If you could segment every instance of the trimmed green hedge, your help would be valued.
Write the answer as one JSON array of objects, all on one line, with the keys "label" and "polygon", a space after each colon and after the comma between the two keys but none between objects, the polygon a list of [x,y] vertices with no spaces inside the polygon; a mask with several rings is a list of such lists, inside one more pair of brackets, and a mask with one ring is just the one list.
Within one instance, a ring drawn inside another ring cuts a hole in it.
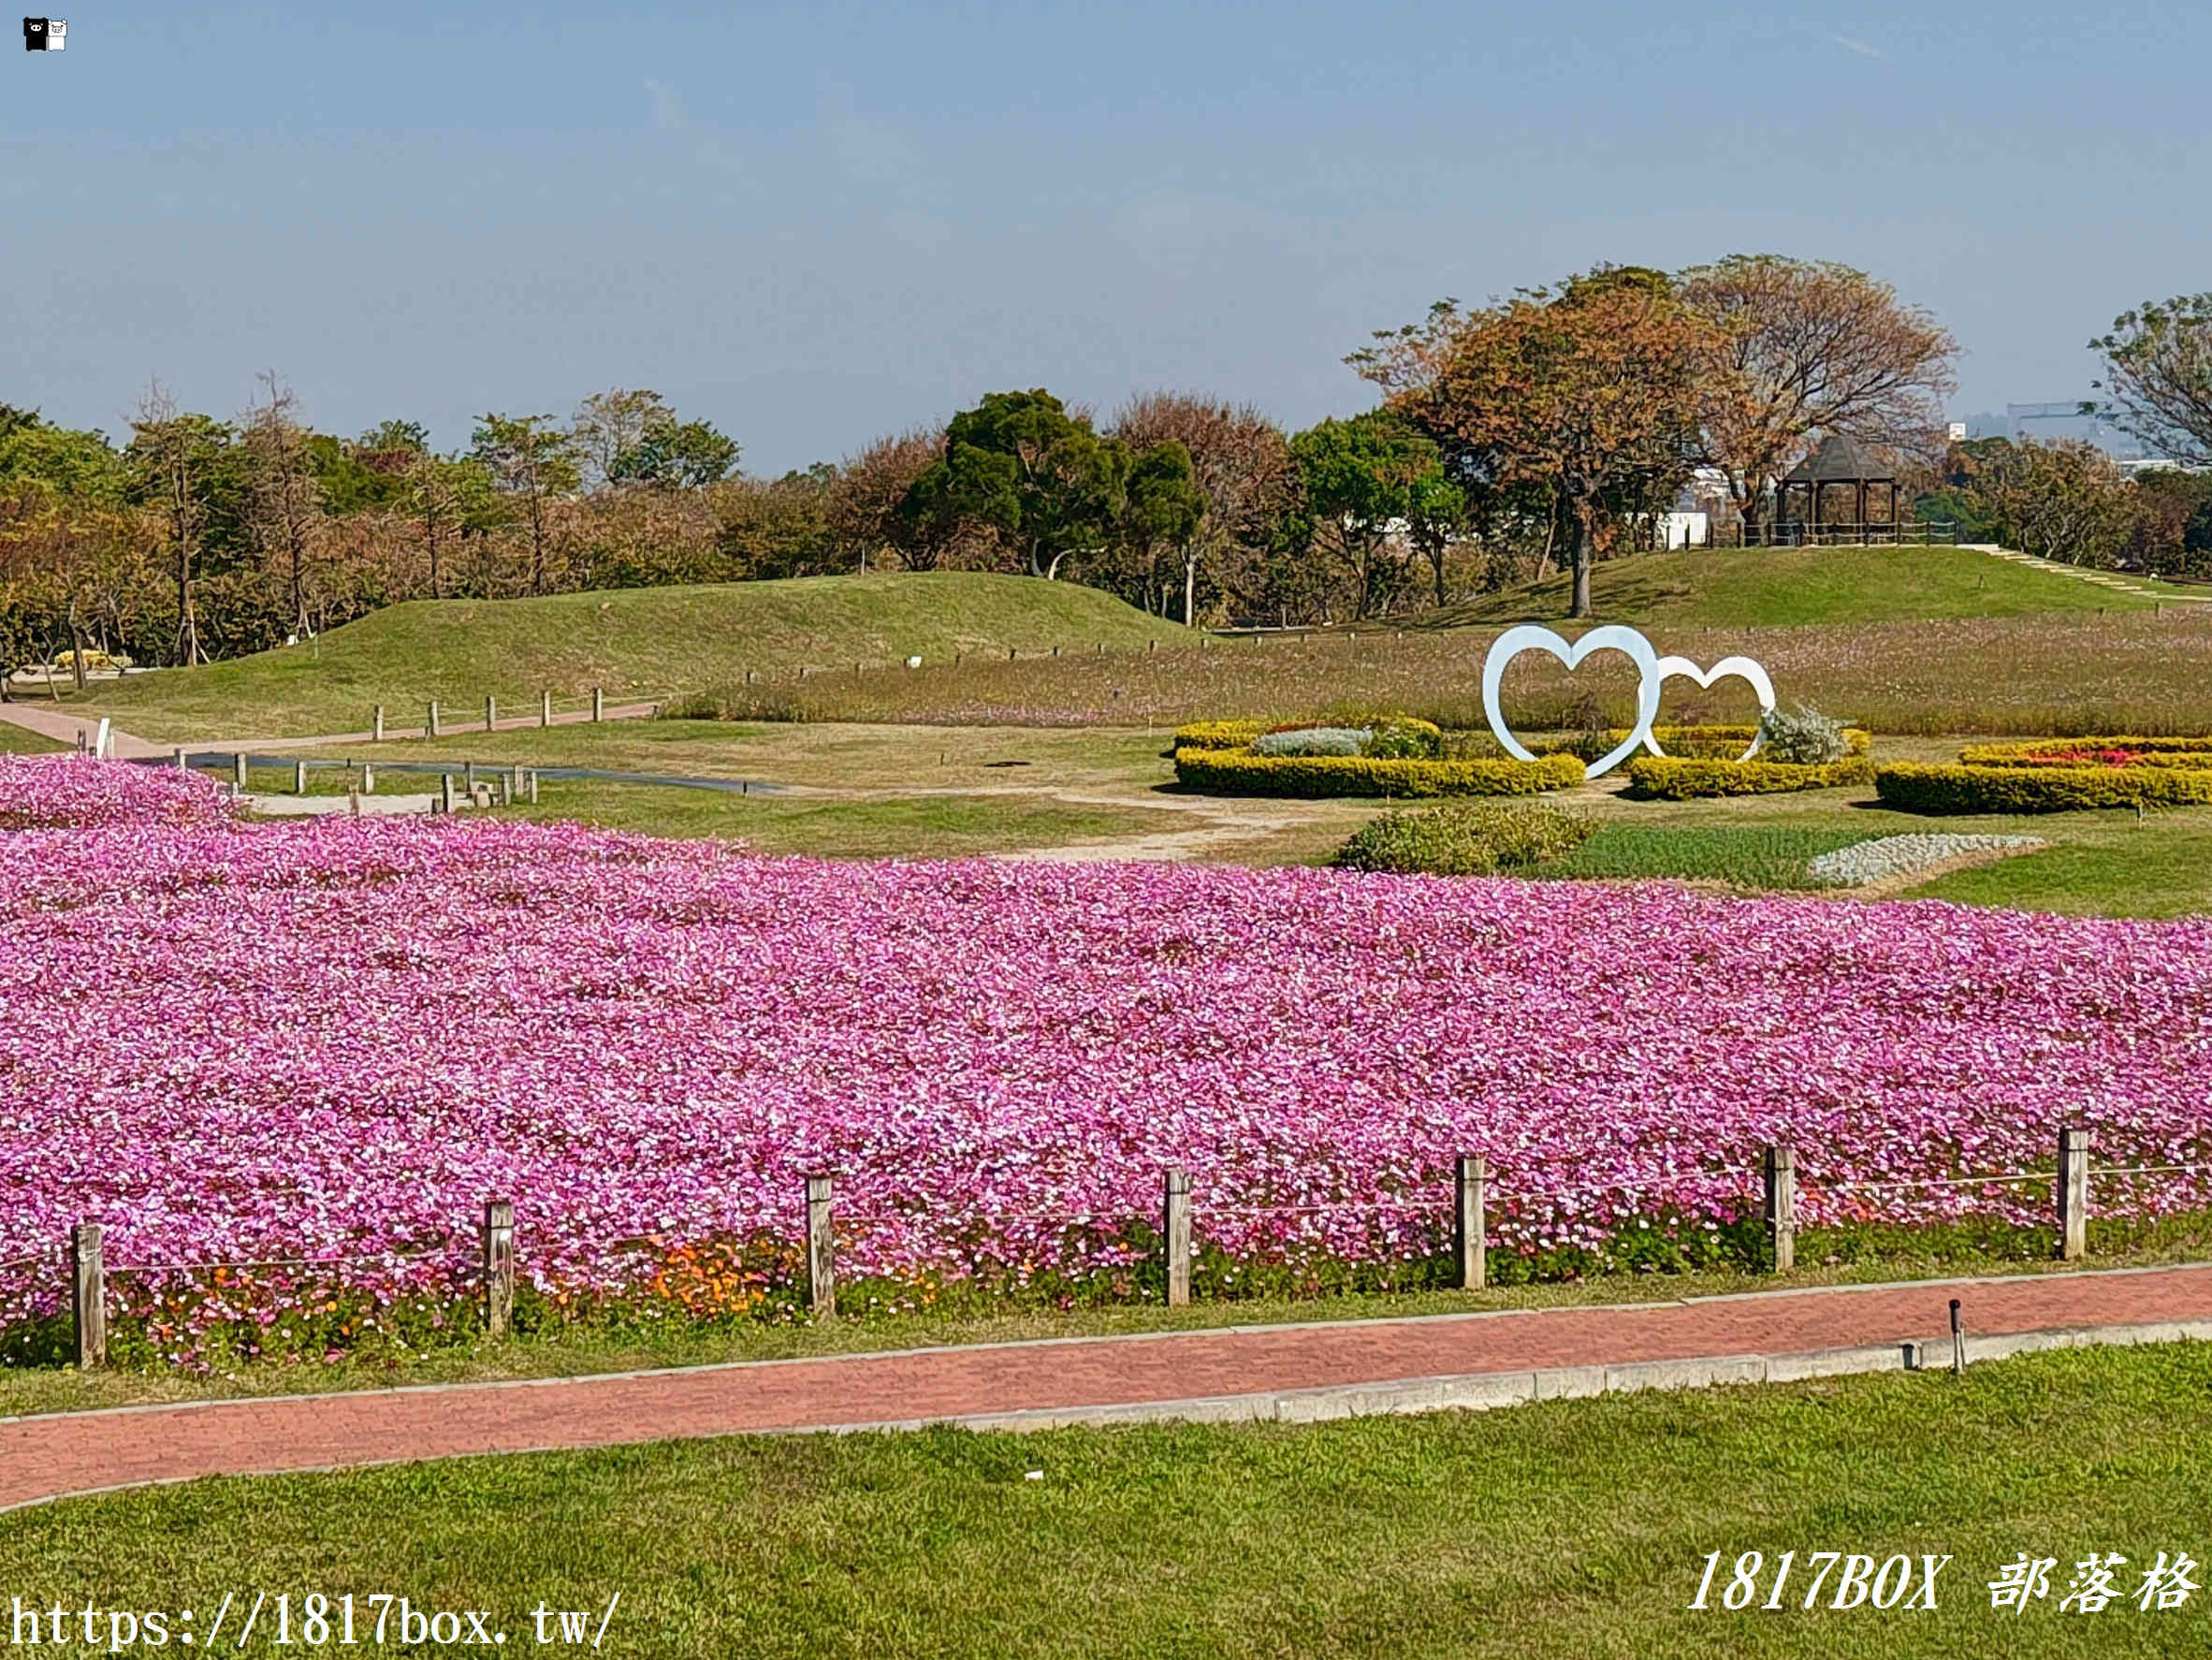
[{"label": "trimmed green hedge", "polygon": [[2212,769],[2172,765],[2116,767],[2104,766],[1935,765],[1899,764],[1879,767],[1874,778],[1877,793],[1885,806],[1922,813],[2036,813],[2151,805],[2180,806],[2212,803]]},{"label": "trimmed green hedge", "polygon": [[1527,795],[1580,783],[1586,773],[1582,762],[1570,755],[1550,755],[1531,764],[1511,760],[1406,760],[1361,757],[1266,757],[1237,750],[1181,747],[1173,756],[1178,780],[1187,787],[1216,794],[1318,797],[1433,797],[1462,795]]},{"label": "trimmed green hedge", "polygon": [[2131,764],[2190,767],[2212,767],[2212,737],[2154,737],[2102,735],[2038,742],[1971,745],[1961,749],[1958,761],[1965,765],[2037,768],[2103,766],[2103,763],[2054,761],[2038,757],[2081,751],[2127,750],[2137,757]]},{"label": "trimmed green hedge", "polygon": [[[1739,754],[1741,748],[1748,747],[1760,730],[1754,725],[1662,725],[1652,728],[1652,735],[1663,748],[1683,745],[1734,746]],[[1864,756],[1871,750],[1872,735],[1867,729],[1844,727],[1844,735],[1850,756]],[[1629,736],[1628,728],[1614,729],[1607,734],[1616,744]],[[1670,756],[1666,759],[1697,759],[1694,756]]]},{"label": "trimmed green hedge", "polygon": [[1262,735],[1266,728],[1264,722],[1249,720],[1220,720],[1191,722],[1177,728],[1172,738],[1172,750],[1232,750],[1244,749]]},{"label": "trimmed green hedge", "polygon": [[1874,763],[1859,754],[1822,765],[1770,762],[1642,756],[1631,761],[1625,769],[1632,787],[1641,794],[1661,799],[1684,799],[1788,792],[1865,783],[1875,776]]}]

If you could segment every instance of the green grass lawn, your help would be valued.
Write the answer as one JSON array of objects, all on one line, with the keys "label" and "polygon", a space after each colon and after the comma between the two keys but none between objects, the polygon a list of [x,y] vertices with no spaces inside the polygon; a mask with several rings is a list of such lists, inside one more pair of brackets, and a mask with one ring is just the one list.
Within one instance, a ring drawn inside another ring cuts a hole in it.
[{"label": "green grass lawn", "polygon": [[60,752],[68,747],[9,722],[0,721],[0,753],[31,754]]},{"label": "green grass lawn", "polygon": [[1113,840],[1185,828],[1184,816],[1173,812],[1064,805],[1025,797],[920,796],[850,801],[737,795],[703,791],[584,783],[545,783],[538,807],[514,808],[516,816],[578,822],[612,829],[663,836],[720,837],[743,840],[754,852],[840,858],[951,858]]},{"label": "green grass lawn", "polygon": [[[1787,626],[2021,615],[2058,611],[2153,609],[2157,603],[2069,575],[2021,565],[1971,549],[1933,546],[1897,547],[1821,547],[1687,550],[1637,555],[1598,564],[1593,575],[1593,601],[1598,621],[1723,627]],[[1566,615],[1572,576],[1563,574],[1454,606],[1423,621],[1438,626],[1495,625]],[[2171,597],[2190,590],[2127,578],[2133,585]]]},{"label": "green grass lawn", "polygon": [[497,695],[509,714],[534,713],[542,691],[573,701],[602,686],[613,696],[677,693],[741,676],[747,668],[788,676],[802,665],[820,670],[899,662],[911,655],[946,663],[955,654],[1107,648],[1127,651],[1189,643],[1189,631],[1137,611],[1103,591],[1075,584],[972,573],[929,573],[586,592],[506,601],[419,601],[393,606],[299,646],[185,670],[165,670],[95,688],[84,702],[135,734],[159,740],[315,735],[365,729],[374,704],[386,704],[391,723],[420,725],[426,701],[436,698],[448,721],[480,717],[486,695]]},{"label": "green grass lawn", "polygon": [[[2212,1632],[2212,1593],[2149,1613],[2123,1600],[2089,1616],[2059,1609],[2075,1561],[2094,1551],[2124,1555],[2123,1598],[2161,1551],[2212,1555],[2212,1350],[2184,1347],[2055,1352],[1943,1373],[1538,1404],[1486,1413],[1367,1419],[1299,1428],[1182,1426],[1013,1435],[957,1432],[696,1442],[258,1479],[221,1479],[64,1503],[0,1518],[0,1583],[31,1606],[195,1609],[201,1629],[226,1591],[327,1596],[404,1594],[418,1607],[486,1609],[511,1647],[533,1648],[530,1609],[613,1609],[603,1652],[658,1656],[1571,1656],[2202,1653]],[[1801,1607],[1814,1551],[1911,1556],[1945,1555],[1933,1613]],[[1743,1551],[1798,1555],[1783,1609],[1691,1611],[1709,1552],[1721,1552],[1720,1588]],[[2021,1551],[2059,1561],[2047,1599],[2019,1613],[1991,1611],[1986,1583]]]},{"label": "green grass lawn", "polygon": [[1606,824],[1571,855],[1535,867],[1527,874],[1550,879],[1668,879],[1719,882],[1747,890],[1783,890],[1820,886],[1805,871],[1810,859],[1866,838],[1864,832],[1780,825],[1649,826],[1618,821]]}]

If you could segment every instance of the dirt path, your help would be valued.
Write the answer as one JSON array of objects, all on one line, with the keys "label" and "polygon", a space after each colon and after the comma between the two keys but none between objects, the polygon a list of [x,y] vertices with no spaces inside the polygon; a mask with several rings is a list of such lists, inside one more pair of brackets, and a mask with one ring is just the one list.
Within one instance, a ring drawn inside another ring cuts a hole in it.
[{"label": "dirt path", "polygon": [[974,1346],[558,1380],[411,1389],[65,1414],[0,1420],[0,1510],[75,1493],[223,1474],[252,1474],[728,1434],[911,1428],[937,1421],[1003,1430],[1171,1420],[1305,1421],[1366,1413],[1483,1406],[1619,1391],[1768,1381],[1950,1363],[1949,1300],[1958,1298],[1972,1361],[2074,1344],[2212,1338],[2212,1266],[1786,1290],[1664,1303],[1548,1309]]}]

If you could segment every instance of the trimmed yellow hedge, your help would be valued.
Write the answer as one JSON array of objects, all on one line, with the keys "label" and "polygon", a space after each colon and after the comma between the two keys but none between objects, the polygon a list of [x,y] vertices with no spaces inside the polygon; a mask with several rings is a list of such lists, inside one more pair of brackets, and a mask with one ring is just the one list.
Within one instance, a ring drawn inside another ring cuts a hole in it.
[{"label": "trimmed yellow hedge", "polygon": [[[1652,734],[1663,748],[1681,744],[1703,743],[1748,747],[1757,733],[1756,725],[1656,725]],[[1849,756],[1862,756],[1870,752],[1872,741],[1871,732],[1855,727],[1845,727],[1843,733]],[[1610,730],[1608,735],[1617,743],[1630,735],[1627,728]],[[1693,757],[1668,757],[1672,759],[1696,759]]]},{"label": "trimmed yellow hedge", "polygon": [[1879,767],[1874,781],[1883,804],[1902,810],[1928,813],[2037,813],[2146,805],[2180,806],[2212,803],[2212,768],[2168,765],[2115,767],[2103,766],[1933,765],[1900,764]]},{"label": "trimmed yellow hedge", "polygon": [[1830,764],[1815,765],[1752,760],[1747,761],[1642,756],[1628,763],[1626,770],[1632,787],[1645,795],[1669,800],[1787,792],[1865,783],[1874,776],[1874,764],[1863,756],[1852,756]]},{"label": "trimmed yellow hedge", "polygon": [[1414,797],[1533,794],[1579,783],[1585,776],[1584,764],[1573,755],[1551,755],[1530,764],[1512,760],[1404,760],[1359,757],[1269,757],[1236,750],[1182,748],[1173,756],[1178,780],[1189,787],[1213,793],[1311,797],[1349,796]]},{"label": "trimmed yellow hedge", "polygon": [[1233,750],[1246,747],[1267,729],[1262,721],[1249,720],[1222,720],[1191,722],[1178,728],[1173,735],[1172,749],[1177,750]]},{"label": "trimmed yellow hedge", "polygon": [[2079,750],[2119,750],[2136,753],[2138,759],[2131,764],[2212,768],[2212,737],[2156,737],[2100,735],[2039,742],[1972,745],[1961,748],[1959,763],[1968,765],[2045,768],[2103,764],[2039,760],[2038,756]]}]

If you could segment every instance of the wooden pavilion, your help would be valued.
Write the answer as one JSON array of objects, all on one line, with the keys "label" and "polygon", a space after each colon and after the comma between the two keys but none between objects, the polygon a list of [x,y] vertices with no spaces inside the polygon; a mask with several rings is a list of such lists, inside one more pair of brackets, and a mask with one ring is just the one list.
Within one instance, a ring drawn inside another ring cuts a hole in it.
[{"label": "wooden pavilion", "polygon": [[[1855,491],[1855,512],[1849,527],[1862,532],[1869,524],[1870,489],[1886,486],[1887,509],[1884,524],[1896,526],[1898,508],[1898,480],[1894,467],[1878,459],[1848,436],[1834,433],[1823,439],[1811,455],[1779,483],[1775,517],[1779,524],[1803,523],[1812,539],[1817,540],[1824,524],[1822,510],[1829,490],[1840,488]],[[1803,516],[1793,520],[1792,507],[1795,491],[1803,490]]]}]

